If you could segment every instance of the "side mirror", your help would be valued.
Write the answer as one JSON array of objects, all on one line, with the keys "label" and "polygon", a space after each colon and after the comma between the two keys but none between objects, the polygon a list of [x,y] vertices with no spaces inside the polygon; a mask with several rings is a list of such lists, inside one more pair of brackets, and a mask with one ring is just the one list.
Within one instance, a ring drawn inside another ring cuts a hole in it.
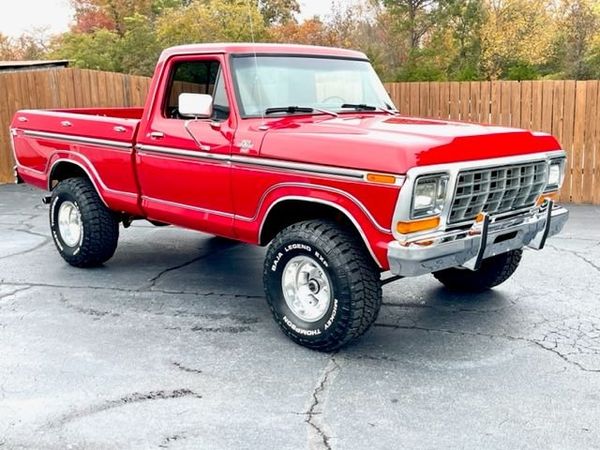
[{"label": "side mirror", "polygon": [[186,93],[181,93],[178,98],[178,111],[181,116],[198,119],[199,118],[203,119],[210,118],[213,112],[213,100],[212,96],[204,94]]}]

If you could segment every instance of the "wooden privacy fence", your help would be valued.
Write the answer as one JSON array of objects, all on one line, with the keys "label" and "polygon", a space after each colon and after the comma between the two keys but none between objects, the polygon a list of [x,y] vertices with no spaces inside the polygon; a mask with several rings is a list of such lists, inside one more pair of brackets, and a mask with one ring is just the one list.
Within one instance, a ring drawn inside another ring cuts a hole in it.
[{"label": "wooden privacy fence", "polygon": [[13,160],[9,137],[9,125],[16,110],[31,108],[71,108],[78,107],[143,106],[150,83],[149,78],[112,73],[79,69],[56,69],[33,71],[0,73],[0,182],[13,182]]},{"label": "wooden privacy fence", "polygon": [[[563,201],[600,204],[600,81],[546,81],[444,82],[390,83],[386,85],[401,113],[407,115],[503,125],[550,132],[559,139],[569,158],[567,174],[561,197]],[[11,182],[13,162],[10,147],[8,127],[15,110],[27,108],[60,108],[116,106],[143,106],[150,82],[149,78],[80,69],[60,69],[56,70],[0,73],[0,182]]]},{"label": "wooden privacy fence", "polygon": [[569,157],[564,187],[561,192],[561,200],[567,202],[600,204],[600,81],[549,81],[447,82],[390,83],[386,86],[400,112],[407,115],[509,126],[548,132],[556,136]]}]

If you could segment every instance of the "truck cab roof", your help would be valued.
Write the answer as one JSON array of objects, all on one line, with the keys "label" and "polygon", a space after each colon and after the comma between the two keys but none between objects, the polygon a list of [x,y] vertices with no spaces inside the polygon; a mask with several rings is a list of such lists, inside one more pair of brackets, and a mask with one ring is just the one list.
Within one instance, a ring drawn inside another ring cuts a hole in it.
[{"label": "truck cab roof", "polygon": [[363,53],[358,51],[336,48],[308,45],[249,43],[210,43],[208,44],[194,44],[171,47],[164,50],[161,55],[159,61],[164,61],[174,56],[194,54],[251,54],[278,54],[306,56],[318,56],[342,58],[368,60],[367,56]]}]

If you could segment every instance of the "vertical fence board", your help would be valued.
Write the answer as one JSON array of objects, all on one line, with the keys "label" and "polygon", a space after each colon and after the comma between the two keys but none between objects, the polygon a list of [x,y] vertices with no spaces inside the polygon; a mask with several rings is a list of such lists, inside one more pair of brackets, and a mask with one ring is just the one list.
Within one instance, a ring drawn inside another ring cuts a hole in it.
[{"label": "vertical fence board", "polygon": [[512,127],[521,127],[521,83],[514,80],[511,84],[511,88],[510,119],[510,123]]},{"label": "vertical fence board", "polygon": [[540,131],[542,127],[542,82],[538,81],[534,81],[532,84],[532,103],[531,108],[532,112],[531,125],[531,129],[535,131]]},{"label": "vertical fence board", "polygon": [[490,101],[491,89],[491,83],[486,81],[481,83],[481,98],[480,105],[481,103],[480,109],[481,107],[480,114],[480,121],[487,124],[491,123],[491,105]]},{"label": "vertical fence board", "polygon": [[565,174],[565,179],[561,193],[561,201],[572,201],[572,182],[573,160],[573,143],[574,129],[575,109],[576,81],[565,81],[563,113],[564,117],[563,122],[562,140],[561,143],[563,148],[567,154],[567,164]]},{"label": "vertical fence board", "polygon": [[522,81],[521,84],[521,93],[520,104],[521,110],[520,117],[521,115],[520,126],[521,128],[530,129],[531,127],[531,122],[532,90],[532,81]]},{"label": "vertical fence board", "polygon": [[583,164],[584,148],[585,126],[586,98],[586,83],[580,80],[576,85],[575,116],[573,151],[572,158],[573,162],[572,179],[572,200],[578,203],[581,202],[583,197],[582,192],[583,182],[582,178],[583,174]]},{"label": "vertical fence board", "polygon": [[459,112],[461,121],[467,121],[471,120],[470,113],[470,83],[459,83],[459,95],[460,99]]},{"label": "vertical fence board", "polygon": [[581,201],[585,203],[589,203],[593,201],[594,179],[594,148],[597,137],[596,135],[598,127],[598,81],[586,81],[586,102],[585,125],[585,130],[582,175],[582,196]]},{"label": "vertical fence board", "polygon": [[554,95],[553,86],[553,81],[542,81],[542,120],[541,127],[542,131],[546,132],[551,133],[552,127],[552,119],[553,93]]},{"label": "vertical fence board", "polygon": [[450,106],[450,120],[460,120],[460,82],[450,82],[450,100],[449,98]]},{"label": "vertical fence board", "polygon": [[431,115],[429,108],[429,94],[430,96],[429,87],[429,82],[420,82],[419,85],[419,117],[430,117]]}]

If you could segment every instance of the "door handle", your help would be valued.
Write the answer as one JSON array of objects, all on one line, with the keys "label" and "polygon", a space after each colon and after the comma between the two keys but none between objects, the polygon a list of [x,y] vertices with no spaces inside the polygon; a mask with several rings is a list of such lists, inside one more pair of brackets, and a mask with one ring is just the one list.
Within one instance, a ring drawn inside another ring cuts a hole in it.
[{"label": "door handle", "polygon": [[155,131],[150,133],[150,137],[154,139],[161,139],[164,137],[164,133],[159,131]]},{"label": "door handle", "polygon": [[126,132],[126,128],[122,126],[115,126],[113,129],[115,132],[122,133]]}]

